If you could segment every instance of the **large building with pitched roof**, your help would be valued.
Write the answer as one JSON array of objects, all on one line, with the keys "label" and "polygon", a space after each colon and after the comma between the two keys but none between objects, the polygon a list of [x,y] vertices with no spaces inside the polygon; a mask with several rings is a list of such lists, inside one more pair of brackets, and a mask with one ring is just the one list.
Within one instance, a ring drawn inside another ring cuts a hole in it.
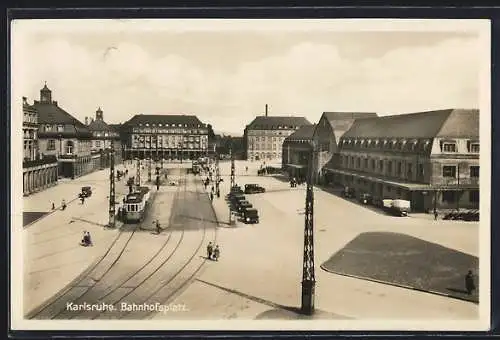
[{"label": "large building with pitched roof", "polygon": [[121,126],[122,142],[124,146],[125,159],[133,159],[172,160],[183,160],[194,159],[208,155],[208,130],[207,125],[203,123],[194,115],[155,115],[137,114]]},{"label": "large building with pitched roof", "polygon": [[38,117],[38,113],[35,107],[29,104],[26,97],[22,97],[23,115],[23,195],[27,196],[32,193],[42,190],[50,186],[57,184],[58,178],[58,167],[57,158],[53,156],[43,156],[39,151],[38,128],[39,128]]},{"label": "large building with pitched roof", "polygon": [[475,109],[449,109],[362,119],[357,119],[352,125],[340,138],[337,152],[323,169],[323,175],[327,182],[332,182],[354,188],[359,193],[370,193],[377,200],[389,198],[397,198],[409,200],[414,211],[425,211],[440,209],[478,208],[479,202],[479,111]]},{"label": "large building with pitched roof", "polygon": [[244,131],[244,141],[246,152],[246,159],[253,161],[279,161],[281,164],[282,152],[282,147],[286,137],[288,137],[302,126],[311,124],[306,118],[295,116],[267,116],[267,105],[265,116],[257,116],[251,123],[247,125]]},{"label": "large building with pitched roof", "polygon": [[102,109],[100,107],[96,110],[95,119],[87,117],[85,117],[85,123],[92,134],[91,150],[92,158],[94,168],[105,168],[110,166],[110,158],[111,152],[114,152],[114,160],[115,164],[121,163],[122,155],[121,141],[119,131],[109,125],[105,122]]},{"label": "large building with pitched roof", "polygon": [[63,177],[74,178],[78,177],[93,171],[91,159],[91,148],[92,134],[84,124],[60,107],[57,101],[52,100],[52,91],[45,85],[40,92],[40,101],[35,100],[33,106],[38,113],[38,119],[39,127],[38,131],[39,145],[39,150],[42,156],[53,156],[57,157],[59,165],[58,175]]},{"label": "large building with pitched roof", "polygon": [[316,150],[313,163],[314,167],[313,179],[316,183],[320,178],[320,174],[321,170],[332,158],[337,153],[339,140],[351,127],[356,119],[376,118],[377,114],[373,112],[323,112],[323,113],[319,120],[316,128],[314,132],[314,141],[316,145]]},{"label": "large building with pitched roof", "polygon": [[316,125],[310,125],[304,125],[289,136],[284,139],[282,150],[282,167],[288,174],[290,178],[300,179],[305,181],[310,163],[310,159],[312,142]]}]

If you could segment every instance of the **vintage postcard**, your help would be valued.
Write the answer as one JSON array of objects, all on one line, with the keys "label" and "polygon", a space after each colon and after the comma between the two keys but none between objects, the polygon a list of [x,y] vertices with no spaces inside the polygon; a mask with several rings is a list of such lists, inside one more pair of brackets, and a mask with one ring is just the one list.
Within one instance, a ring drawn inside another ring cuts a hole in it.
[{"label": "vintage postcard", "polygon": [[191,329],[344,330],[487,330],[490,322],[490,22],[486,20],[398,20],[394,19],[288,20],[161,20],[13,20],[11,27],[11,190],[12,328],[20,330],[187,330]]}]

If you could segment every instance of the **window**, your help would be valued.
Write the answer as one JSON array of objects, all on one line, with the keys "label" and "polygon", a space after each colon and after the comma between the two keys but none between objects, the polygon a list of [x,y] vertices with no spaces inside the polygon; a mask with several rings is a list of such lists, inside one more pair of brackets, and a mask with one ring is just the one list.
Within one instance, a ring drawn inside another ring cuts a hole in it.
[{"label": "window", "polygon": [[419,164],[418,167],[418,175],[421,177],[425,176],[424,175],[424,168],[423,164]]},{"label": "window", "polygon": [[470,146],[470,152],[473,153],[478,153],[480,152],[479,143],[472,143]]},{"label": "window", "polygon": [[372,170],[375,170],[376,166],[376,161],[372,159],[371,162],[371,166]]},{"label": "window", "polygon": [[469,201],[472,203],[479,203],[479,190],[473,190],[469,191]]},{"label": "window", "polygon": [[364,168],[367,169],[368,167],[368,160],[366,157],[364,160]]},{"label": "window", "polygon": [[55,150],[55,140],[53,139],[49,139],[47,145],[47,149],[48,151]]},{"label": "window", "polygon": [[392,174],[392,161],[388,161],[388,163],[387,170],[390,175]]},{"label": "window", "polygon": [[479,166],[470,166],[470,177],[473,178],[479,178]]},{"label": "window", "polygon": [[456,176],[456,166],[443,166],[443,177],[448,177],[455,178]]},{"label": "window", "polygon": [[454,143],[443,143],[443,152],[456,152],[456,144]]},{"label": "window", "polygon": [[66,144],[66,148],[65,150],[66,154],[72,154],[74,149],[74,145],[72,141],[67,141]]},{"label": "window", "polygon": [[62,125],[58,125],[57,128],[58,133],[59,132],[63,132],[64,130],[64,126]]},{"label": "window", "polygon": [[398,176],[402,174],[402,164],[403,163],[399,162],[397,164],[396,176],[397,174]]},{"label": "window", "polygon": [[358,158],[357,159],[356,167],[359,168],[361,167],[361,160],[362,159]]},{"label": "window", "polygon": [[442,202],[445,203],[454,203],[456,200],[455,195],[455,191],[443,191],[442,194]]},{"label": "window", "polygon": [[412,178],[412,165],[411,163],[407,163],[407,178]]},{"label": "window", "polygon": [[379,170],[382,172],[384,169],[384,162],[385,161],[381,160],[379,162]]},{"label": "window", "polygon": [[100,147],[101,145],[100,141],[96,141],[96,147]]}]

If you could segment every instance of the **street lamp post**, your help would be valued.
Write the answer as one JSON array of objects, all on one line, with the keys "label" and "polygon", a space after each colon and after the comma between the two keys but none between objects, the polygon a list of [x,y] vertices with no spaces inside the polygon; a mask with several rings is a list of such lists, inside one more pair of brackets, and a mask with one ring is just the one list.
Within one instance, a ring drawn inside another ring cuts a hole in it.
[{"label": "street lamp post", "polygon": [[310,315],[314,314],[315,280],[314,247],[313,226],[314,228],[313,213],[314,200],[313,189],[313,168],[312,170],[315,147],[315,143],[311,141],[311,151],[309,157],[309,162],[307,178],[306,204],[305,211],[304,243],[303,256],[303,266],[302,289],[301,310],[303,314]]}]

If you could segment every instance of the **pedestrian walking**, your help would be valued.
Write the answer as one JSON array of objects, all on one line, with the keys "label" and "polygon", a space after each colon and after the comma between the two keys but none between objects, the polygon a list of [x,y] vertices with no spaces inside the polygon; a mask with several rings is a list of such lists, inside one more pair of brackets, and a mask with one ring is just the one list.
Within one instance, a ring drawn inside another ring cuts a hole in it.
[{"label": "pedestrian walking", "polygon": [[85,197],[82,193],[81,195],[81,203],[83,206],[85,199]]},{"label": "pedestrian walking", "polygon": [[220,255],[220,250],[218,245],[217,244],[213,252],[213,259],[216,261],[218,261],[218,259]]},{"label": "pedestrian walking", "polygon": [[437,220],[438,218],[438,213],[435,209],[434,214],[434,220]]},{"label": "pedestrian walking", "polygon": [[210,243],[207,246],[207,258],[211,260],[212,259],[213,247],[212,242],[208,242]]},{"label": "pedestrian walking", "polygon": [[210,200],[213,201],[214,195],[213,191],[211,192],[210,193]]},{"label": "pedestrian walking", "polygon": [[155,223],[156,227],[157,234],[160,234],[162,229],[161,229],[160,225],[159,220],[157,220],[153,223]]},{"label": "pedestrian walking", "polygon": [[471,295],[472,293],[476,288],[473,274],[471,270],[470,269],[465,277],[465,287],[468,295]]},{"label": "pedestrian walking", "polygon": [[246,166],[245,169],[246,172],[248,172],[248,166]]},{"label": "pedestrian walking", "polygon": [[55,205],[52,201],[52,210],[55,210]]},{"label": "pedestrian walking", "polygon": [[66,201],[63,199],[61,204],[62,210],[65,210],[66,208]]}]

